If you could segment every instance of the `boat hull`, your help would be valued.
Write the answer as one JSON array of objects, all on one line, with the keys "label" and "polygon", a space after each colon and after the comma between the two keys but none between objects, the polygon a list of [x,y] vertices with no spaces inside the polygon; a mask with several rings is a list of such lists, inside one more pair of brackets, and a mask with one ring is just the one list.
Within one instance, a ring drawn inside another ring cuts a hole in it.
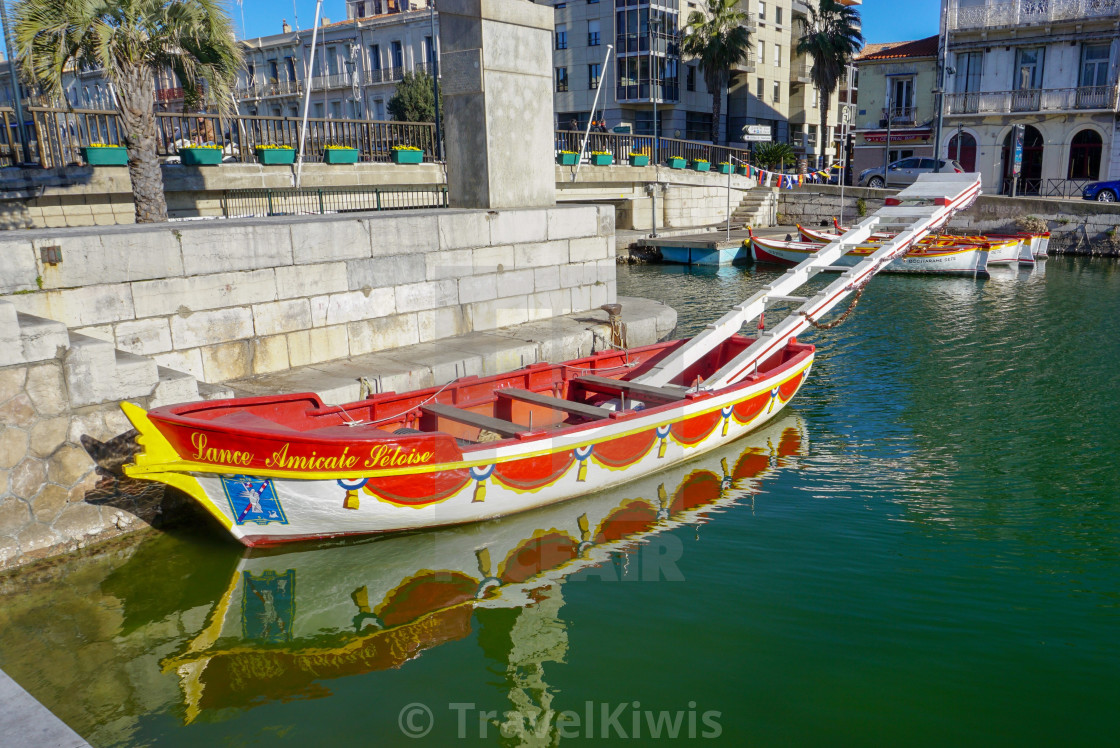
[{"label": "boat hull", "polygon": [[[413,530],[474,522],[526,511],[609,488],[673,466],[751,432],[777,415],[797,392],[812,367],[812,346],[802,346],[801,353],[764,376],[667,405],[627,411],[608,418],[564,429],[546,437],[525,436],[466,451],[458,461],[380,470],[317,471],[304,477],[297,473],[249,467],[243,470],[193,462],[166,446],[175,470],[143,465],[128,472],[135,477],[160,481],[186,491],[245,546],[260,546],[292,541]],[[158,456],[162,434],[136,409],[125,409],[141,433],[140,444]]]},{"label": "boat hull", "polygon": [[[899,273],[927,273],[972,275],[986,273],[988,251],[980,247],[921,248],[904,257],[893,260],[882,272]],[[761,241],[755,236],[752,240],[752,257],[756,262],[787,265],[796,265],[820,249],[820,245],[798,242]],[[845,255],[834,263],[840,267],[852,267],[865,258],[869,251],[861,253],[858,249]]]}]

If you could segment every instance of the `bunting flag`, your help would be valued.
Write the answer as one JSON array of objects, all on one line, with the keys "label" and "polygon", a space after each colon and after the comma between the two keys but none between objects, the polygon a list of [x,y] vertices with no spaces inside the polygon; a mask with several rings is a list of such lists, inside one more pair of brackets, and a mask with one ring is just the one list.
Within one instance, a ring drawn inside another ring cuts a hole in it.
[{"label": "bunting flag", "polygon": [[827,183],[832,175],[829,169],[820,170],[804,174],[792,175],[768,171],[764,169],[744,163],[746,177],[756,180],[759,185],[767,187],[773,185],[780,189],[792,189],[805,186],[805,184]]}]

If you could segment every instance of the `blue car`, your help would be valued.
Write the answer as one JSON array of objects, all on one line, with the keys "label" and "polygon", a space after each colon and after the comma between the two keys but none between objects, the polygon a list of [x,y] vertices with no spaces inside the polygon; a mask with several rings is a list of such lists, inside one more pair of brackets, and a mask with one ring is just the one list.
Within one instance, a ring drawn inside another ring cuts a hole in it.
[{"label": "blue car", "polygon": [[1101,202],[1116,202],[1120,196],[1120,180],[1111,180],[1113,181],[1097,182],[1090,184],[1083,189],[1083,199],[1088,200],[1093,200]]}]

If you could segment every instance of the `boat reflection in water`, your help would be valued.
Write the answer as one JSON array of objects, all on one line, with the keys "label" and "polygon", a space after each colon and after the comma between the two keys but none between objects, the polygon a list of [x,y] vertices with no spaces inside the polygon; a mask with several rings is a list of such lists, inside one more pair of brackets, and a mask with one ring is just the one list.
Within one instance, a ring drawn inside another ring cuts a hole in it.
[{"label": "boat reflection in water", "polygon": [[[513,625],[505,636],[515,638],[518,630],[534,630],[534,652],[554,651],[545,659],[558,660],[567,650],[565,626],[555,624],[564,578],[576,572],[615,563],[619,554],[636,553],[666,530],[707,521],[711,515],[754,495],[761,480],[805,452],[806,440],[801,420],[787,417],[697,460],[602,493],[499,520],[416,534],[303,550],[247,551],[202,629],[180,652],[162,661],[163,670],[178,673],[188,724],[208,709],[244,708],[268,701],[327,696],[319,681],[398,667],[434,646],[467,637],[474,623],[485,628],[486,609],[520,609],[520,616],[551,616],[554,647],[541,646],[542,627]],[[537,721],[548,700],[543,682],[527,683],[527,663],[507,661],[514,711]],[[657,561],[666,554],[641,553],[641,579],[666,579]],[[678,573],[671,559],[667,576]],[[505,655],[523,649],[511,645]]]}]

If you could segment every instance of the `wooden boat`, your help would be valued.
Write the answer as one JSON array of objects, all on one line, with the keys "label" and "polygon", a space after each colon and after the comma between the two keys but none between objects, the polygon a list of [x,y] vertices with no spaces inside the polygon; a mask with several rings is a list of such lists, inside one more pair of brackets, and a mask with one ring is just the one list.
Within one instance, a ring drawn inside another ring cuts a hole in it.
[{"label": "wooden boat", "polygon": [[[914,247],[904,256],[893,260],[881,272],[900,273],[932,273],[974,275],[985,274],[989,253],[988,245],[971,243],[959,244],[941,244],[931,243]],[[796,265],[810,257],[823,246],[816,242],[803,242],[766,239],[755,236],[751,230],[749,238],[752,258],[755,262],[785,265]],[[872,254],[879,245],[875,243],[867,243],[853,248],[833,264],[837,269],[851,267]]]},{"label": "wooden boat", "polygon": [[[770,420],[792,399],[810,373],[815,348],[795,338],[981,193],[979,175],[925,175],[897,196],[900,204],[882,209],[725,314],[696,337],[625,350],[609,350],[562,363],[540,363],[500,375],[461,378],[447,384],[406,393],[383,393],[343,406],[326,406],[314,393],[199,402],[145,410],[128,402],[121,406],[138,431],[139,452],[124,472],[134,478],[160,481],[186,492],[245,545],[427,528],[473,522],[548,505],[633,480],[670,467],[738,438]],[[897,232],[810,298],[790,295],[819,271],[829,269],[877,229]],[[763,318],[768,305],[802,302],[796,311],[753,338],[739,334],[745,323]]]},{"label": "wooden boat", "polygon": [[[568,576],[590,569],[596,578],[657,580],[675,577],[678,553],[667,553],[658,536],[676,528],[701,525],[758,493],[766,479],[796,465],[807,449],[808,436],[800,419],[786,415],[757,431],[698,460],[640,479],[622,490],[600,493],[495,521],[377,540],[247,552],[225,579],[216,579],[208,616],[161,664],[164,673],[177,673],[185,702],[184,721],[193,722],[206,711],[248,708],[269,701],[288,701],[329,692],[318,684],[338,678],[402,667],[428,650],[458,640],[487,625],[483,610],[507,610],[506,621],[524,606],[536,606],[550,587],[556,595]],[[627,559],[625,571],[616,564],[619,557]]]},{"label": "wooden boat", "polygon": [[[920,243],[922,247],[969,244],[981,246],[988,251],[986,267],[1019,263],[1034,264],[1035,260],[1032,254],[1030,237],[1026,235],[997,237],[989,235],[960,235],[938,234],[929,236]],[[823,244],[836,240],[841,234],[835,232],[816,229],[796,224],[801,241]],[[887,234],[881,233],[872,234],[869,243],[875,243],[890,238]],[[839,225],[834,218],[834,224]]]},{"label": "wooden boat", "polygon": [[[1028,264],[1033,264],[1035,258],[1046,258],[1048,254],[1048,246],[1051,236],[1050,232],[1013,232],[1011,233],[992,233],[965,237],[969,239],[975,238],[979,240],[992,241],[1020,240],[1025,244],[1018,261]],[[836,231],[842,234],[847,230],[839,224],[838,220],[834,216],[833,223]],[[947,235],[943,238],[953,238],[953,235]],[[882,233],[876,237],[882,239]]]}]

